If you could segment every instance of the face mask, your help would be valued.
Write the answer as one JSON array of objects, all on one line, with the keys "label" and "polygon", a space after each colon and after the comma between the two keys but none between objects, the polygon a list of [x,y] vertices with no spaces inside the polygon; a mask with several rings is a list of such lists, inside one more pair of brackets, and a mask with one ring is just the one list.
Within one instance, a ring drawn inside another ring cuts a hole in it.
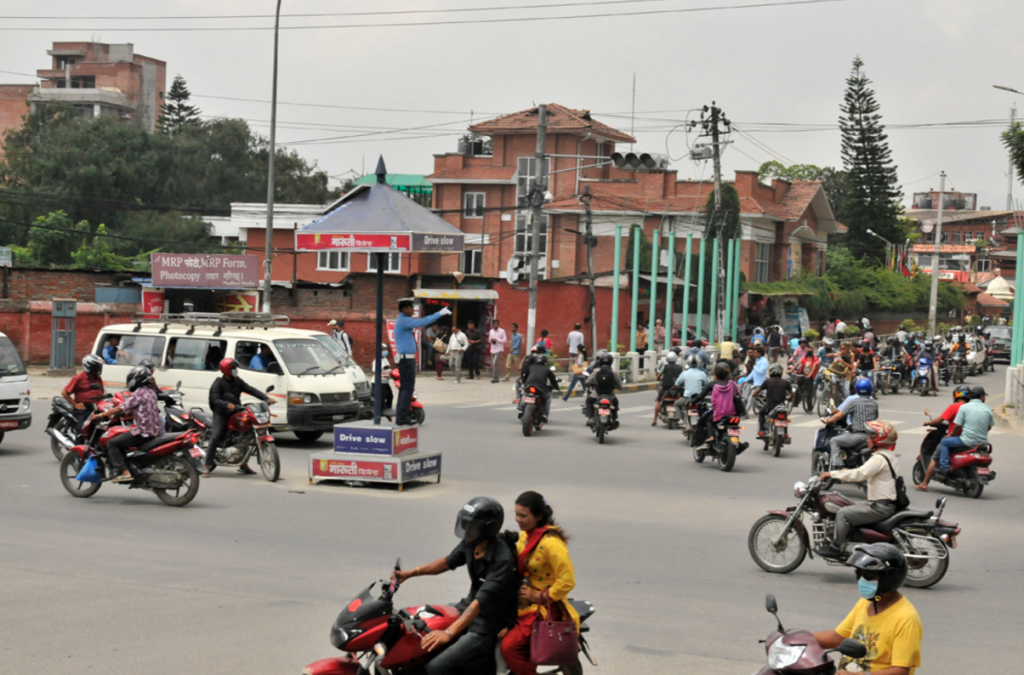
[{"label": "face mask", "polygon": [[237,369],[233,369],[230,371],[232,377],[238,377],[238,371]]},{"label": "face mask", "polygon": [[868,580],[863,578],[858,580],[858,585],[861,596],[865,599],[871,599],[876,598],[879,584],[878,580]]}]

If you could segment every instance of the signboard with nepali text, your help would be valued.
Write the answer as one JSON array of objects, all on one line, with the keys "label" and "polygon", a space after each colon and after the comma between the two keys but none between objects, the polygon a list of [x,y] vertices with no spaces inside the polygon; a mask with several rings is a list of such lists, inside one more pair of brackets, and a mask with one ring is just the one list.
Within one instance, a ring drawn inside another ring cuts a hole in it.
[{"label": "signboard with nepali text", "polygon": [[151,257],[152,269],[152,285],[157,288],[207,288],[230,289],[255,288],[259,287],[259,258],[253,255],[185,254],[163,253],[152,253]]},{"label": "signboard with nepali text", "polygon": [[339,250],[350,252],[403,252],[462,251],[464,247],[464,236],[459,234],[401,233],[397,234],[377,233],[320,233],[296,232],[296,249],[302,251]]}]

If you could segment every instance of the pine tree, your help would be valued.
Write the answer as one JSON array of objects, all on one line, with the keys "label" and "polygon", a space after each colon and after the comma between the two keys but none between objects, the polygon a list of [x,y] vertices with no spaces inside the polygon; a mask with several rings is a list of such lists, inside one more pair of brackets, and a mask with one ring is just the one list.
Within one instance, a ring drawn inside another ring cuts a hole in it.
[{"label": "pine tree", "polygon": [[186,126],[195,125],[199,123],[200,110],[196,107],[189,104],[191,94],[187,87],[185,79],[180,75],[176,75],[166,98],[166,102],[161,107],[159,126],[164,133],[173,135]]},{"label": "pine tree", "polygon": [[842,135],[842,156],[846,173],[846,196],[842,210],[845,225],[849,228],[845,243],[856,256],[879,262],[884,259],[885,248],[878,239],[867,233],[868,228],[894,244],[902,234],[897,222],[902,209],[900,202],[902,197],[897,176],[897,167],[893,164],[874,91],[868,86],[872,83],[862,71],[863,63],[858,55],[853,62],[853,69],[848,79],[839,122]]}]

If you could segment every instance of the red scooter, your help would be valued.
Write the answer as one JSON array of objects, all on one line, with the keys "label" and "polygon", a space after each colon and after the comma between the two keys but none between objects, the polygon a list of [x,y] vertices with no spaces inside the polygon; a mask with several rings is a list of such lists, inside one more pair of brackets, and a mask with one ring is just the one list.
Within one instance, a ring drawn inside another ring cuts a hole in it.
[{"label": "red scooter", "polygon": [[810,631],[801,629],[793,630],[784,629],[777,615],[778,608],[774,596],[770,594],[766,596],[766,610],[776,618],[777,628],[765,640],[760,641],[765,644],[768,664],[754,675],[780,675],[788,673],[831,675],[836,674],[837,667],[828,655],[832,651],[854,660],[863,659],[867,654],[866,646],[861,642],[848,638],[843,640],[837,649],[828,651],[824,650]]},{"label": "red scooter", "polygon": [[[371,596],[372,584],[350,601],[339,615],[331,630],[330,638],[333,646],[347,653],[343,656],[325,659],[311,663],[303,669],[303,675],[364,675],[368,673],[405,673],[407,668],[419,667],[428,662],[434,655],[421,649],[421,641],[430,631],[448,629],[462,613],[458,608],[448,605],[426,605],[395,610],[393,598],[399,587],[398,581],[383,582],[379,598]],[[582,634],[590,629],[584,622],[596,611],[589,603],[569,600],[580,616],[580,647],[584,656],[596,666],[589,652],[589,647]],[[487,664],[464,664],[467,668],[472,665],[480,665],[473,671],[485,675],[497,670],[493,660],[489,658]],[[400,570],[400,559],[394,567]],[[547,671],[553,674],[561,670]]]},{"label": "red scooter", "polygon": [[[985,486],[995,479],[996,473],[989,468],[992,462],[992,444],[985,443],[977,446],[963,449],[950,456],[950,471],[944,476],[938,473],[934,474],[933,481],[955,489],[972,498],[979,498],[982,494]],[[926,469],[934,454],[939,451],[935,436],[940,439],[946,435],[947,426],[943,425],[930,432],[922,442],[921,449],[913,468],[913,477],[915,484],[921,484],[925,478]]]},{"label": "red scooter", "polygon": [[[133,481],[120,484],[152,491],[165,505],[184,506],[193,500],[199,489],[199,472],[188,458],[189,451],[198,442],[199,434],[195,430],[181,433],[165,434],[125,453],[125,462],[133,477]],[[113,438],[132,429],[124,423],[105,418],[97,419],[94,414],[85,424],[82,432],[87,440],[86,444],[73,446],[61,460],[60,469],[61,482],[67,491],[75,497],[86,498],[96,493],[103,483],[114,477],[108,469],[107,444]],[[95,482],[81,480],[77,477],[90,459],[95,459],[99,481]]]},{"label": "red scooter", "polygon": [[[418,400],[415,389],[412,394],[411,409],[413,419],[417,425],[422,425],[425,421],[425,411],[422,403]],[[400,377],[397,368],[391,370],[390,377],[394,382],[396,389],[400,389]],[[387,382],[382,382],[382,386],[390,386]]]}]

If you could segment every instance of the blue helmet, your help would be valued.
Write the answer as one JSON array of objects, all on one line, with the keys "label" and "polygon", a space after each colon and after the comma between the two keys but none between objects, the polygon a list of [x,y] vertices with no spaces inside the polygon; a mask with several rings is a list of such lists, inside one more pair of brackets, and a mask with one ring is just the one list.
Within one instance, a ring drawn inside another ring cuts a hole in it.
[{"label": "blue helmet", "polygon": [[871,380],[866,377],[861,377],[856,380],[854,387],[855,392],[859,395],[870,396],[873,391],[873,386]]}]

